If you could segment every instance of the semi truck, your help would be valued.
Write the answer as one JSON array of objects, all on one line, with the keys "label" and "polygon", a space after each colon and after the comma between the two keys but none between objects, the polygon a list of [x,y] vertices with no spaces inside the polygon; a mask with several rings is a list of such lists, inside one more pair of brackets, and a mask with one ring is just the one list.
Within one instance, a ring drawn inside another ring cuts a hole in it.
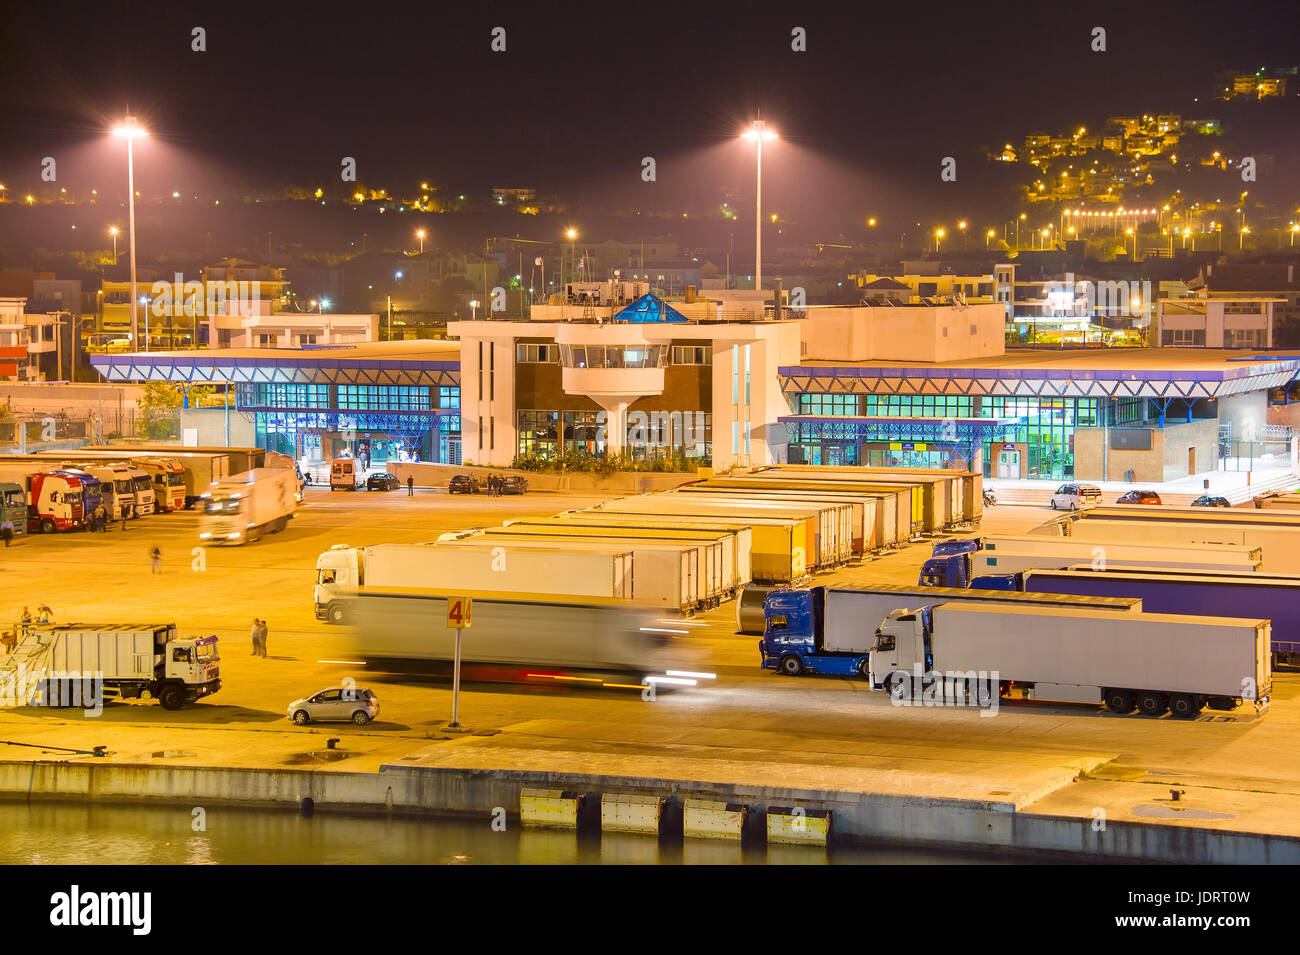
[{"label": "semi truck", "polygon": [[98,482],[88,475],[48,467],[40,462],[24,463],[0,462],[0,480],[17,483],[25,491],[28,528],[45,533],[69,531],[85,526],[88,516],[99,503]]},{"label": "semi truck", "polygon": [[203,542],[242,544],[284,530],[294,515],[299,492],[296,476],[293,470],[258,468],[225,479],[214,485],[204,497],[204,511],[199,537]]},{"label": "semi truck", "polygon": [[[1080,514],[1051,520],[1030,532],[1032,536],[1062,537],[1082,541],[1130,541],[1165,546],[1216,544],[1260,548],[1262,560],[1259,571],[1272,574],[1300,574],[1300,515],[1286,512],[1233,509],[1187,508],[1116,507],[1091,509]],[[1133,520],[1129,514],[1114,516],[1113,511],[1161,512],[1150,520]],[[1184,513],[1172,516],[1163,512],[1175,509]]]},{"label": "semi truck", "polygon": [[[1145,611],[1160,613],[1176,613],[1209,616],[1230,616],[1246,610],[1271,622],[1271,648],[1274,664],[1300,664],[1300,576],[1281,576],[1258,573],[1182,573],[1147,567],[1114,568],[1105,572],[1095,571],[1085,567],[1062,570],[1031,570],[1013,576],[1012,585],[1022,592],[1139,598]],[[976,578],[971,584],[975,589],[990,585],[990,578]],[[1001,588],[1006,582],[994,577],[992,584]]]},{"label": "semi truck", "polygon": [[977,679],[995,682],[998,696],[1034,700],[1102,704],[1113,713],[1125,715],[1137,710],[1155,718],[1167,712],[1178,718],[1192,719],[1207,705],[1216,710],[1230,710],[1245,701],[1260,710],[1267,706],[1272,692],[1268,621],[1254,618],[1204,617],[1080,608],[996,605],[965,602],[892,612],[880,625],[869,655],[869,684],[875,689],[886,689],[900,702],[920,703],[917,685],[941,679],[958,683]]},{"label": "semi truck", "polygon": [[[701,548],[695,544],[666,540],[661,541],[546,537],[523,534],[519,535],[445,534],[438,538],[438,546],[485,549],[503,556],[520,549],[616,554],[624,551],[631,556],[631,571],[628,576],[631,600],[684,613],[720,603],[720,592],[710,590],[706,562],[705,575],[700,572]],[[567,580],[558,583],[554,593],[575,594],[575,585]],[[512,574],[511,587],[516,588]]]},{"label": "semi truck", "polygon": [[110,521],[120,520],[124,506],[129,510],[134,504],[134,489],[130,474],[124,469],[120,470],[110,466],[87,465],[82,469],[100,481],[101,502]]},{"label": "semi truck", "polygon": [[447,626],[449,600],[468,597],[472,600],[472,628],[466,631],[462,643],[462,674],[466,679],[575,687],[609,685],[637,688],[643,683],[694,684],[711,676],[699,672],[697,653],[684,642],[685,631],[660,609],[612,599],[586,598],[581,600],[544,594],[473,592],[452,593],[442,588],[362,588],[358,589],[355,625],[344,632],[344,653],[368,668],[404,672],[447,674],[452,668],[456,631]]},{"label": "semi truck", "polygon": [[1260,548],[1223,545],[1160,546],[1110,541],[1090,541],[1032,536],[990,536],[981,538],[950,539],[934,544],[931,558],[923,562],[918,581],[921,585],[967,588],[975,577],[1003,575],[1030,569],[1057,569],[1094,561],[1099,569],[1124,566],[1153,566],[1191,571],[1257,571],[1261,562]]},{"label": "semi truck", "polygon": [[79,450],[75,452],[59,451],[38,451],[37,455],[43,457],[56,457],[66,461],[76,461],[80,467],[118,465],[140,469],[152,480],[155,508],[157,512],[170,512],[185,506],[186,493],[183,469],[178,461],[173,457],[124,452],[85,452]]},{"label": "semi truck", "polygon": [[6,520],[10,521],[13,527],[15,537],[27,535],[27,526],[28,512],[26,492],[22,484],[12,481],[0,481],[0,522]]},{"label": "semi truck", "polygon": [[69,682],[102,681],[103,700],[157,699],[164,709],[174,710],[221,689],[217,636],[178,638],[176,624],[137,625],[84,623],[62,625],[26,625],[21,628],[13,651],[6,657],[0,680],[18,682],[18,693],[26,704],[55,702],[52,693],[66,704]]},{"label": "semi truck", "polygon": [[[1084,607],[1130,613],[1142,611],[1142,600],[1105,597],[1052,595],[894,586],[859,588],[817,586],[810,588],[777,590],[765,593],[757,628],[762,668],[788,674],[867,675],[868,653],[874,644],[877,627],[890,614],[901,609],[916,609],[943,603],[971,602],[1011,606]],[[754,633],[755,621],[740,619],[740,633]]]},{"label": "semi truck", "polygon": [[554,548],[542,549],[496,545],[464,547],[429,543],[421,544],[382,544],[365,547],[335,546],[317,556],[317,580],[313,594],[316,619],[342,625],[355,617],[356,588],[431,587],[480,592],[502,591],[564,594],[576,598],[594,597],[632,600],[634,557],[628,548],[603,552]]}]

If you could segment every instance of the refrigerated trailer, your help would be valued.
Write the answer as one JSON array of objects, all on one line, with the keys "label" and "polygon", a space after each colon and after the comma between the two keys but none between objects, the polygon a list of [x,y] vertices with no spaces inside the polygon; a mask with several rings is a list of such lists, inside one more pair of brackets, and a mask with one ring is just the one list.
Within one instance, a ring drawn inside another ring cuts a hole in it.
[{"label": "refrigerated trailer", "polygon": [[638,528],[559,521],[552,523],[519,519],[499,528],[475,529],[484,535],[494,537],[528,536],[588,540],[603,539],[632,547],[641,542],[674,542],[695,547],[699,553],[696,561],[697,599],[692,609],[710,608],[717,605],[735,591],[737,539],[733,533],[706,528],[686,530],[671,528]]},{"label": "refrigerated trailer", "polygon": [[1154,566],[1192,571],[1258,571],[1260,564],[1260,548],[1208,545],[1164,546],[1107,541],[1091,541],[1035,536],[988,536],[983,538],[953,539],[936,544],[931,558],[923,563],[917,582],[922,585],[965,587],[976,577],[1007,575],[1030,569],[1058,569],[1088,562],[1101,569],[1122,566]]},{"label": "refrigerated trailer", "polygon": [[983,506],[983,474],[975,471],[941,468],[916,468],[852,465],[828,466],[785,464],[765,466],[749,473],[759,476],[769,473],[795,475],[821,481],[874,480],[880,478],[891,480],[908,480],[915,476],[944,479],[952,482],[949,497],[952,504],[951,511],[964,523],[978,523],[982,516]]},{"label": "refrigerated trailer", "polygon": [[709,480],[679,489],[682,493],[698,493],[794,504],[813,503],[848,504],[852,509],[852,536],[851,551],[856,555],[871,553],[895,546],[899,543],[895,496],[836,489],[825,490],[813,487],[784,486],[775,482],[731,482],[727,480]]},{"label": "refrigerated trailer", "polygon": [[783,478],[829,483],[850,481],[858,483],[891,486],[914,486],[920,489],[920,533],[934,533],[979,522],[982,512],[982,492],[977,506],[971,498],[978,483],[970,472],[941,469],[914,469],[860,468],[853,474],[837,471],[833,476],[815,466],[773,465],[761,472],[766,479],[773,475]]},{"label": "refrigerated trailer", "polygon": [[344,634],[344,654],[372,669],[440,673],[448,672],[454,654],[455,631],[447,627],[448,598],[465,597],[472,599],[472,626],[461,641],[465,678],[571,686],[602,682],[611,673],[634,685],[672,667],[698,672],[694,654],[682,644],[673,627],[666,625],[663,609],[592,597],[581,601],[543,594],[480,592],[451,593],[445,589],[361,588],[357,594],[356,624]]},{"label": "refrigerated trailer", "polygon": [[204,511],[199,538],[206,543],[221,544],[241,544],[258,540],[265,534],[273,534],[284,530],[295,515],[299,487],[294,472],[286,469],[261,468],[228,477],[214,485],[204,496]]},{"label": "refrigerated trailer", "polygon": [[815,521],[817,544],[821,558],[826,566],[837,566],[862,555],[861,549],[854,551],[854,541],[861,542],[861,535],[856,533],[852,502],[809,501],[789,501],[746,494],[742,491],[711,491],[704,489],[687,487],[654,495],[663,500],[687,500],[691,502],[752,508],[778,516],[789,517],[811,516]]},{"label": "refrigerated trailer", "polygon": [[[1032,536],[1057,537],[1085,541],[1144,541],[1154,545],[1171,546],[1213,544],[1257,548],[1261,551],[1261,572],[1275,574],[1300,574],[1300,514],[1293,521],[1281,512],[1243,511],[1244,519],[1231,519],[1226,516],[1195,521],[1214,509],[1197,508],[1193,514],[1180,519],[1159,518],[1150,520],[1136,520],[1108,516],[1097,517],[1085,510],[1076,520],[1074,515],[1050,521],[1030,532]],[[1132,509],[1149,512],[1165,508],[1135,507]]]},{"label": "refrigerated trailer", "polygon": [[1142,611],[1142,600],[1102,597],[889,586],[872,588],[820,587],[775,590],[766,594],[757,621],[740,619],[740,632],[762,634],[759,646],[762,667],[790,674],[867,675],[868,655],[881,622],[895,611],[930,607],[942,603],[973,603],[1009,606],[1080,607],[1135,613]]},{"label": "refrigerated trailer", "polygon": [[[1258,573],[1183,573],[1148,567],[1113,568],[1105,572],[1083,569],[1026,571],[1018,582],[1024,592],[1140,598],[1145,611],[1157,613],[1176,613],[1209,616],[1230,616],[1243,611],[1267,619],[1271,622],[1271,648],[1274,664],[1300,664],[1300,576],[1275,576]],[[972,586],[981,586],[977,578]]]},{"label": "refrigerated trailer", "polygon": [[[645,530],[711,531],[735,535],[734,558],[732,562],[734,573],[725,575],[726,583],[723,596],[727,596],[749,584],[753,579],[753,570],[755,525],[705,517],[692,517],[686,518],[669,515],[629,514],[589,509],[564,511],[554,517],[556,521],[563,520],[579,527],[592,525],[627,529],[629,533]],[[768,525],[759,525],[764,531]]]},{"label": "refrigerated trailer", "polygon": [[561,548],[530,549],[499,546],[457,547],[429,544],[382,544],[365,547],[338,545],[317,556],[317,580],[313,593],[316,619],[342,624],[355,617],[355,588],[360,587],[431,587],[480,592],[528,592],[564,594],[576,598],[598,597],[628,600],[632,598],[633,557],[628,549],[606,552],[579,552]]},{"label": "refrigerated trailer", "polygon": [[[677,612],[688,612],[720,598],[715,595],[701,594],[699,569],[700,549],[697,545],[664,541],[649,542],[612,539],[586,539],[550,536],[518,535],[472,535],[444,534],[436,541],[439,547],[484,550],[505,555],[521,550],[630,555],[630,571],[627,576],[627,599],[640,604],[658,606]],[[575,585],[564,579],[551,591],[557,595],[572,594],[585,585]],[[513,575],[510,584],[515,586]]]},{"label": "refrigerated trailer", "polygon": [[1268,621],[1254,618],[1206,617],[1076,608],[1016,607],[969,603],[947,603],[924,609],[895,611],[881,625],[869,655],[869,679],[873,688],[887,688],[898,703],[924,705],[917,686],[937,679],[996,681],[996,693],[1005,697],[1105,705],[1112,713],[1129,714],[1136,707],[1147,716],[1195,717],[1204,706],[1226,711],[1245,701],[1262,710],[1272,693]]},{"label": "refrigerated trailer", "polygon": [[751,572],[753,580],[773,583],[797,581],[822,566],[816,544],[816,530],[811,517],[774,517],[768,512],[709,504],[681,498],[665,503],[660,495],[645,495],[637,498],[614,499],[590,509],[590,513],[606,513],[631,517],[655,516],[701,523],[744,523],[752,528]]}]

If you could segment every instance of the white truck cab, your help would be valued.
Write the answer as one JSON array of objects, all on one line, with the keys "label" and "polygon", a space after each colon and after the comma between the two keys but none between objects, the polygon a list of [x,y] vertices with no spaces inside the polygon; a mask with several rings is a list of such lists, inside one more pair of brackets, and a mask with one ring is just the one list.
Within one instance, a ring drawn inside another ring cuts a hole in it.
[{"label": "white truck cab", "polygon": [[922,671],[929,669],[929,653],[926,645],[927,611],[899,609],[891,612],[882,622],[876,632],[875,641],[869,653],[870,686],[881,688],[890,674],[899,671],[910,675],[918,663]]},{"label": "white truck cab", "polygon": [[361,549],[344,544],[337,544],[319,555],[316,566],[317,581],[313,589],[315,613],[317,619],[339,624],[347,622],[347,612],[343,604],[334,600],[341,589],[353,589],[360,585],[363,567]]}]

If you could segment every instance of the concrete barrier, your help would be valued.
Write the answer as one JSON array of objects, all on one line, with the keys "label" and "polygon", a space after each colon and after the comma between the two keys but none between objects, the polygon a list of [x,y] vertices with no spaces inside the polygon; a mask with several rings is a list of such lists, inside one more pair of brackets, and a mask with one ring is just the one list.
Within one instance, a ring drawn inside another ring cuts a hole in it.
[{"label": "concrete barrier", "polygon": [[1083,856],[1089,860],[1138,860],[1192,864],[1300,864],[1300,838],[1235,830],[1111,820],[1103,831],[1094,830],[1092,818],[1017,813],[1010,802],[773,787],[686,780],[510,770],[472,770],[387,764],[377,773],[201,767],[49,760],[45,761],[0,761],[0,797],[68,799],[128,803],[295,808],[310,796],[317,812],[384,812],[486,819],[504,807],[520,806],[524,790],[546,789],[571,794],[616,792],[712,800],[764,809],[795,806],[834,813],[833,841]]}]

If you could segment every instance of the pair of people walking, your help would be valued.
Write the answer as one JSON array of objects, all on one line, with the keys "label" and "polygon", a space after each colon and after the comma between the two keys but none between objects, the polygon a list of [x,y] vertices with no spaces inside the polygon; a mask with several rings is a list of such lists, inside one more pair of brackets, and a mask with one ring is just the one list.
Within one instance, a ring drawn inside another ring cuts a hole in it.
[{"label": "pair of people walking", "polygon": [[267,656],[267,646],[268,628],[265,621],[255,617],[252,627],[251,634],[253,648],[252,655],[264,658]]}]

